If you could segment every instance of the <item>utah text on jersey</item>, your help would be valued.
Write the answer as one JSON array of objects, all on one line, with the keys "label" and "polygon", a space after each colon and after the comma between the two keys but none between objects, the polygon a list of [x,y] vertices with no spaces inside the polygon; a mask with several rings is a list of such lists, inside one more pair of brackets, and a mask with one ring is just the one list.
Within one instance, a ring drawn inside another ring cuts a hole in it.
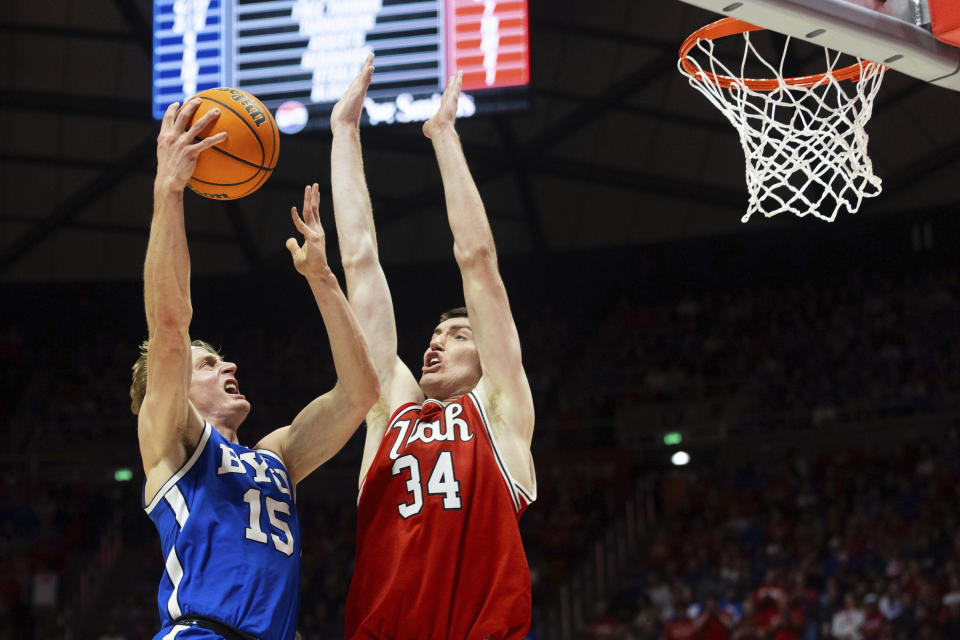
[{"label": "utah text on jersey", "polygon": [[[420,483],[421,472],[425,470],[423,463],[427,462],[431,469],[426,483],[427,495],[443,496],[443,509],[458,509],[462,507],[461,490],[454,464],[454,458],[471,459],[454,453],[456,443],[468,443],[475,438],[469,421],[465,419],[463,402],[469,399],[480,416],[483,427],[497,466],[519,517],[533,499],[522,486],[511,478],[497,448],[494,436],[479,400],[473,392],[446,405],[428,398],[422,406],[407,404],[396,411],[384,437],[385,442],[392,442],[388,458],[394,461],[391,470],[393,476],[407,474],[407,487],[413,502],[398,504],[398,512],[406,519],[422,510],[424,496]],[[437,447],[423,449],[417,444],[426,445],[436,443]],[[358,502],[363,492],[362,486]]]}]

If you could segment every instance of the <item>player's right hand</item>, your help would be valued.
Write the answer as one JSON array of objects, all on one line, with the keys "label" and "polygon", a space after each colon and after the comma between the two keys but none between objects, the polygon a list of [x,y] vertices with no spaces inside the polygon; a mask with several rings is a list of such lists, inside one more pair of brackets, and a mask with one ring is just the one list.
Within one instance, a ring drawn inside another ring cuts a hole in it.
[{"label": "player's right hand", "polygon": [[315,183],[304,188],[303,218],[299,214],[296,207],[291,207],[291,216],[295,227],[303,236],[303,246],[299,244],[295,238],[289,238],[286,242],[286,247],[290,251],[296,270],[307,278],[319,283],[324,281],[336,285],[336,281],[328,264],[325,245],[325,233],[319,218],[319,185]]},{"label": "player's right hand", "polygon": [[191,126],[187,126],[202,101],[195,99],[190,101],[178,111],[179,103],[174,103],[169,106],[163,118],[157,141],[157,152],[158,164],[156,180],[156,186],[180,191],[184,190],[194,171],[200,152],[226,140],[227,134],[223,132],[198,140],[199,134],[215,122],[220,113],[219,107],[212,109],[195,121]]},{"label": "player's right hand", "polygon": [[330,119],[331,129],[335,134],[338,129],[347,128],[357,129],[363,109],[367,91],[371,81],[374,69],[373,64],[374,55],[370,53],[366,59],[361,70],[346,91],[341,99],[335,104]]}]

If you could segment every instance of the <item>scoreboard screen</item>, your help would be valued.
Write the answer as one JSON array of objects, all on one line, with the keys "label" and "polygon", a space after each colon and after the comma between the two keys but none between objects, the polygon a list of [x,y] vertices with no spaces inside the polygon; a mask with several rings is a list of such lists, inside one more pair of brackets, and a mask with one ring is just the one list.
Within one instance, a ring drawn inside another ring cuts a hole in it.
[{"label": "scoreboard screen", "polygon": [[458,108],[458,117],[526,107],[530,79],[528,0],[154,0],[153,117],[160,120],[167,106],[205,89],[224,86],[241,88],[258,97],[275,115],[279,128],[286,133],[327,126],[331,109],[359,71],[368,53],[374,53],[376,70],[367,97],[361,122],[373,125],[426,120],[435,113],[448,77],[463,70],[463,90]]}]

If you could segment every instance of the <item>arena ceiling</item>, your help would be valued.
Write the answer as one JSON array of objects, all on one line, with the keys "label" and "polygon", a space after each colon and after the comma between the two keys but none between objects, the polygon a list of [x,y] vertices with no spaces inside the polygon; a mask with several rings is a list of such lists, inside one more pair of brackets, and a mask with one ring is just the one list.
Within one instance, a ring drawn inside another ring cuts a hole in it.
[{"label": "arena ceiling", "polygon": [[[675,0],[636,1],[530,0],[532,53],[531,109],[527,112],[463,120],[459,127],[468,158],[486,203],[501,254],[530,254],[652,243],[693,236],[748,232],[782,225],[802,227],[828,224],[812,218],[739,221],[746,204],[742,153],[731,126],[675,69],[679,42],[715,16]],[[148,0],[4,0],[0,12],[0,281],[132,280],[140,277],[150,217],[157,123],[150,117],[152,3]],[[869,130],[874,168],[884,181],[884,195],[867,203],[856,220],[866,226],[870,216],[912,211],[947,212],[958,206],[957,181],[960,152],[960,94],[890,72],[884,82]],[[288,211],[299,200],[303,184],[317,180],[329,194],[329,133],[320,132],[282,138],[279,169],[261,191],[240,201],[219,204],[188,194],[186,205],[194,275],[239,274],[288,261],[283,241],[292,233]],[[442,193],[432,151],[416,125],[363,129],[366,166],[385,261],[406,262],[449,258],[451,241],[442,208]],[[333,236],[328,197],[323,220]]]}]

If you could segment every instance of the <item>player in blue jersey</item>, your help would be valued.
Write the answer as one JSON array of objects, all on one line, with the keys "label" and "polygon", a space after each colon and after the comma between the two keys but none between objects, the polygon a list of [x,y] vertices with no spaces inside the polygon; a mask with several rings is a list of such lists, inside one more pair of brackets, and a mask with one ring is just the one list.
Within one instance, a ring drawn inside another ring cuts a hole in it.
[{"label": "player in blue jersey", "polygon": [[289,424],[265,436],[253,449],[238,445],[237,431],[251,407],[240,391],[234,366],[203,341],[191,341],[188,330],[192,315],[189,276],[189,257],[184,223],[183,194],[200,152],[226,140],[224,132],[197,142],[197,136],[219,116],[215,109],[188,126],[199,101],[169,107],[164,117],[158,139],[158,166],[154,189],[154,210],[144,268],[144,293],[149,337],[135,366],[131,391],[133,413],[138,415],[138,437],[145,475],[144,508],[159,530],[165,567],[158,598],[162,627],[155,640],[225,639],[294,640],[299,602],[300,535],[294,498],[297,483],[338,451],[354,432],[379,395],[377,376],[353,313],[327,263],[324,233],[318,219],[318,185],[305,189],[302,219],[294,206],[291,211],[294,223],[304,238],[301,246],[293,237],[286,242],[297,271],[306,277],[327,329],[338,380],[334,388],[311,402]]}]

